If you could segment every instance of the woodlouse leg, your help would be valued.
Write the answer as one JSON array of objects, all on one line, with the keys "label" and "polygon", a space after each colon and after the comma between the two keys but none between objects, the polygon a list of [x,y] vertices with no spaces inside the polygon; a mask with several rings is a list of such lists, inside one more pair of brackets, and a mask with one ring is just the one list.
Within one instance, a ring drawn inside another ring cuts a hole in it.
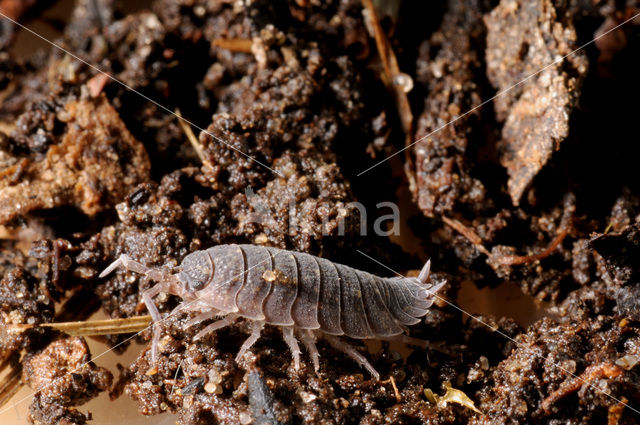
[{"label": "woodlouse leg", "polygon": [[[157,356],[160,337],[160,330],[159,323],[162,319],[159,311],[152,298],[162,292],[182,296],[184,292],[178,280],[172,275],[156,269],[148,269],[145,274],[153,278],[161,278],[162,280],[152,287],[142,292],[142,298],[153,320],[153,331],[151,355],[152,355],[152,362],[155,363]],[[182,303],[169,314],[172,315],[181,309]],[[149,272],[158,272],[155,275]],[[125,265],[129,271],[130,269]]]},{"label": "woodlouse leg", "polygon": [[301,352],[299,346],[295,337],[293,327],[283,327],[282,330],[284,340],[288,345],[292,355],[294,362],[294,368],[299,371],[300,365],[300,356]]},{"label": "woodlouse leg", "polygon": [[335,348],[343,352],[349,356],[362,366],[366,368],[372,375],[376,380],[380,380],[380,375],[377,371],[362,354],[358,352],[355,348],[334,336],[325,334],[324,336],[331,345]]},{"label": "woodlouse leg", "polygon": [[153,363],[155,364],[157,357],[160,334],[159,322],[161,321],[161,314],[151,298],[164,290],[170,285],[168,282],[162,282],[142,292],[142,298],[153,320],[153,330],[151,354]]},{"label": "woodlouse leg", "polygon": [[422,339],[412,337],[402,334],[396,336],[383,338],[378,338],[386,341],[396,341],[421,348],[425,350],[427,349],[437,351],[442,353],[451,355],[451,350],[446,349]]},{"label": "woodlouse leg", "polygon": [[428,279],[429,279],[431,262],[428,260],[423,267],[418,277],[418,280],[422,283],[427,283]]},{"label": "woodlouse leg", "polygon": [[212,318],[213,318],[220,313],[218,311],[214,309],[210,309],[200,314],[186,322],[185,325],[186,328],[191,327],[197,324]]},{"label": "woodlouse leg", "polygon": [[[210,308],[205,304],[202,304],[197,301],[197,297],[194,302],[194,300],[190,300],[185,298],[182,303],[179,304],[173,309],[169,312],[168,316],[176,316],[178,313],[194,311],[201,311],[205,308],[210,312]],[[192,326],[187,322],[186,327]],[[168,293],[173,293],[172,291]]]},{"label": "woodlouse leg", "polygon": [[315,372],[318,373],[320,368],[319,363],[319,359],[320,355],[315,344],[315,337],[310,330],[301,330],[299,334],[302,341],[306,347],[311,357]]},{"label": "woodlouse leg", "polygon": [[241,347],[235,358],[236,362],[240,361],[248,349],[259,339],[261,331],[265,323],[255,321],[257,322],[252,322],[251,327],[252,331],[251,334],[245,341]]},{"label": "woodlouse leg", "polygon": [[398,341],[410,345],[422,348],[423,349],[427,349],[430,345],[428,341],[417,338],[412,337],[402,334],[396,336],[388,338],[383,338],[390,341]]},{"label": "woodlouse leg", "polygon": [[161,319],[160,313],[150,297],[145,293],[143,291],[142,297],[145,304],[148,310],[152,317],[153,323],[152,347],[151,349],[152,363],[155,364],[157,357],[160,334],[159,322]]},{"label": "woodlouse leg", "polygon": [[[194,336],[194,340],[198,340],[210,333],[230,325],[234,323],[238,318],[238,316],[230,314],[222,319],[212,323],[207,326],[200,331]],[[258,336],[259,338],[259,331]]]}]

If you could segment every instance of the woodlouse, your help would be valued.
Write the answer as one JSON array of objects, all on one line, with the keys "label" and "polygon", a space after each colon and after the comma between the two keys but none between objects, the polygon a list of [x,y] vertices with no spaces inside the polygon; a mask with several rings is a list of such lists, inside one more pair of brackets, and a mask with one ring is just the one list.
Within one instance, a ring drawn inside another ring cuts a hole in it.
[{"label": "woodlouse", "polygon": [[[162,319],[152,298],[162,292],[176,295],[186,301],[177,308],[201,313],[188,322],[187,327],[218,316],[225,317],[208,325],[194,337],[198,339],[211,332],[229,325],[239,318],[251,320],[251,334],[241,347],[236,359],[240,359],[259,337],[264,324],[281,326],[284,339],[291,351],[295,368],[299,368],[300,354],[296,334],[309,351],[315,370],[319,371],[319,354],[315,344],[316,337],[323,336],[334,347],[344,352],[370,371],[374,377],[379,378],[379,374],[361,353],[337,337],[344,336],[356,339],[373,339],[398,340],[416,345],[426,346],[426,342],[404,335],[407,326],[418,323],[432,305],[436,293],[445,283],[429,283],[430,262],[427,262],[417,278],[396,277],[384,278],[318,257],[303,253],[262,246],[233,244],[217,246],[188,254],[181,263],[178,274],[171,274],[167,268],[149,268],[123,254],[100,274],[102,278],[119,267],[146,275],[159,283],[142,293],[142,297],[155,323]],[[152,345],[152,359],[156,360],[160,329],[155,327]]]}]

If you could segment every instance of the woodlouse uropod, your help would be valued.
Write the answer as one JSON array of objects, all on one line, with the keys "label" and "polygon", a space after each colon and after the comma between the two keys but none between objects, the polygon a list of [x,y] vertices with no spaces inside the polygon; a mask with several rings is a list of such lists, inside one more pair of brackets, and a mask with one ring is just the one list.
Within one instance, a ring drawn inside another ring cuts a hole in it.
[{"label": "woodlouse uropod", "polygon": [[[142,293],[142,298],[156,324],[162,318],[151,298],[162,292],[179,296],[186,302],[177,307],[189,311],[199,311],[199,315],[187,322],[187,327],[218,316],[224,317],[208,325],[194,337],[198,339],[211,332],[229,325],[239,318],[251,319],[251,333],[238,352],[237,361],[257,341],[264,324],[280,326],[286,343],[292,353],[295,369],[299,368],[300,351],[296,337],[300,338],[309,351],[315,370],[319,371],[319,354],[315,344],[316,337],[322,336],[334,347],[344,352],[370,371],[375,378],[379,378],[379,374],[361,353],[337,337],[342,336],[357,339],[397,340],[426,347],[426,342],[404,335],[407,326],[418,323],[432,305],[436,293],[445,283],[429,283],[430,262],[426,263],[417,278],[398,277],[384,278],[318,257],[309,254],[262,246],[233,244],[216,246],[186,255],[177,274],[171,274],[167,268],[149,268],[123,254],[103,271],[99,277],[105,276],[120,266],[128,270],[144,274],[159,283]],[[152,342],[152,360],[157,358],[159,330],[156,326]]]}]

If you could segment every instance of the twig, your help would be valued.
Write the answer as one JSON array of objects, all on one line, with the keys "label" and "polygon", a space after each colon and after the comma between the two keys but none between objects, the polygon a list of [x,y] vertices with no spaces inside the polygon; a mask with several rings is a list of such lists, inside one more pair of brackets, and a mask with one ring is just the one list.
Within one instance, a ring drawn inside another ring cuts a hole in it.
[{"label": "twig", "polygon": [[471,229],[465,226],[458,220],[449,218],[443,215],[442,218],[443,222],[459,233],[466,238],[482,253],[488,256],[490,256],[489,252],[482,243],[482,239]]},{"label": "twig", "polygon": [[207,160],[204,154],[204,150],[202,146],[195,135],[190,125],[182,120],[182,116],[180,110],[176,108],[175,113],[178,118],[179,118],[178,122],[181,128],[187,137],[199,158],[204,165],[211,167],[211,163]]},{"label": "twig", "polygon": [[[381,26],[372,0],[362,0],[364,6],[368,12],[373,29],[376,45],[384,70],[384,76],[383,81],[387,87],[394,95],[396,106],[405,136],[405,146],[411,145],[413,138],[413,129],[414,119],[409,101],[407,95],[408,90],[406,84],[400,84],[401,81],[409,81],[413,85],[409,76],[400,71],[396,56],[388,39]],[[413,161],[408,149],[405,155],[407,163],[406,172],[411,188],[415,187],[415,179],[413,169]]]},{"label": "twig", "polygon": [[546,249],[539,253],[531,255],[521,256],[513,256],[505,255],[495,259],[495,263],[498,265],[508,265],[506,266],[526,264],[535,262],[545,258],[551,254],[561,243],[568,233],[567,228],[563,228]]},{"label": "twig", "polygon": [[396,56],[387,37],[381,26],[374,7],[372,0],[362,0],[365,7],[369,13],[370,19],[374,32],[374,36],[378,52],[383,65],[385,78],[382,80],[394,94],[404,133],[411,136],[413,129],[413,116],[406,92],[405,87],[401,84],[397,84],[400,78],[409,77],[400,71]]},{"label": "twig", "polygon": [[5,381],[0,387],[0,407],[4,406],[20,389],[22,386],[21,381],[21,377],[22,369],[21,365],[13,366],[10,372],[7,376]]},{"label": "twig", "polygon": [[378,382],[381,384],[385,384],[389,383],[391,384],[394,391],[394,394],[397,401],[399,404],[402,400],[402,399],[393,376],[390,376],[388,380]]},{"label": "twig", "polygon": [[521,256],[499,255],[493,255],[486,249],[482,243],[482,239],[471,229],[465,226],[457,220],[443,216],[441,220],[465,237],[482,253],[490,257],[493,263],[499,266],[508,266],[526,264],[535,262],[545,258],[551,254],[562,242],[569,232],[567,226],[563,227],[547,248],[537,254]]},{"label": "twig", "polygon": [[141,331],[148,327],[151,322],[151,316],[146,315],[120,319],[111,319],[92,321],[69,322],[53,323],[46,323],[38,325],[23,324],[7,325],[12,330],[22,331],[33,328],[37,326],[44,327],[49,327],[66,333],[73,336],[91,336],[134,333]]},{"label": "twig", "polygon": [[548,397],[544,399],[540,405],[541,410],[546,414],[551,414],[553,405],[570,394],[577,391],[586,384],[603,378],[610,379],[618,378],[624,372],[622,368],[616,365],[608,363],[601,363],[592,365],[587,367],[582,374],[569,381],[565,381],[560,387],[551,393]]}]

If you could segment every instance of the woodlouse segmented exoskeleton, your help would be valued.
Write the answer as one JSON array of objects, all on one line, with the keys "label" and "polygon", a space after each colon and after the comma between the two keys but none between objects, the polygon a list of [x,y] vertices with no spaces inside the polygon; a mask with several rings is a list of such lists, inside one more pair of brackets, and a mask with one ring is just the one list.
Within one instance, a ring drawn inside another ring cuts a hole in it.
[{"label": "woodlouse segmented exoskeleton", "polygon": [[[229,325],[239,318],[251,319],[251,334],[241,347],[235,359],[240,359],[259,337],[264,324],[280,326],[285,340],[292,353],[295,369],[299,368],[300,351],[296,338],[297,334],[309,351],[315,370],[319,371],[319,354],[315,344],[315,337],[323,336],[331,345],[347,354],[370,371],[374,377],[379,378],[379,374],[361,353],[336,337],[344,336],[356,339],[373,339],[396,340],[426,346],[426,342],[404,335],[407,326],[418,323],[432,305],[436,293],[445,283],[429,283],[430,262],[427,262],[417,278],[398,277],[384,278],[321,258],[304,253],[253,245],[221,245],[194,252],[184,258],[177,274],[171,274],[167,268],[149,268],[122,255],[102,272],[100,278],[105,276],[120,266],[132,271],[144,274],[159,283],[142,293],[142,297],[155,323],[162,319],[152,298],[162,292],[176,295],[186,301],[177,308],[201,313],[188,322],[187,327],[218,316],[226,316],[208,325],[194,337],[198,339],[211,332]],[[155,327],[152,345],[152,359],[156,359],[160,328]]]}]

